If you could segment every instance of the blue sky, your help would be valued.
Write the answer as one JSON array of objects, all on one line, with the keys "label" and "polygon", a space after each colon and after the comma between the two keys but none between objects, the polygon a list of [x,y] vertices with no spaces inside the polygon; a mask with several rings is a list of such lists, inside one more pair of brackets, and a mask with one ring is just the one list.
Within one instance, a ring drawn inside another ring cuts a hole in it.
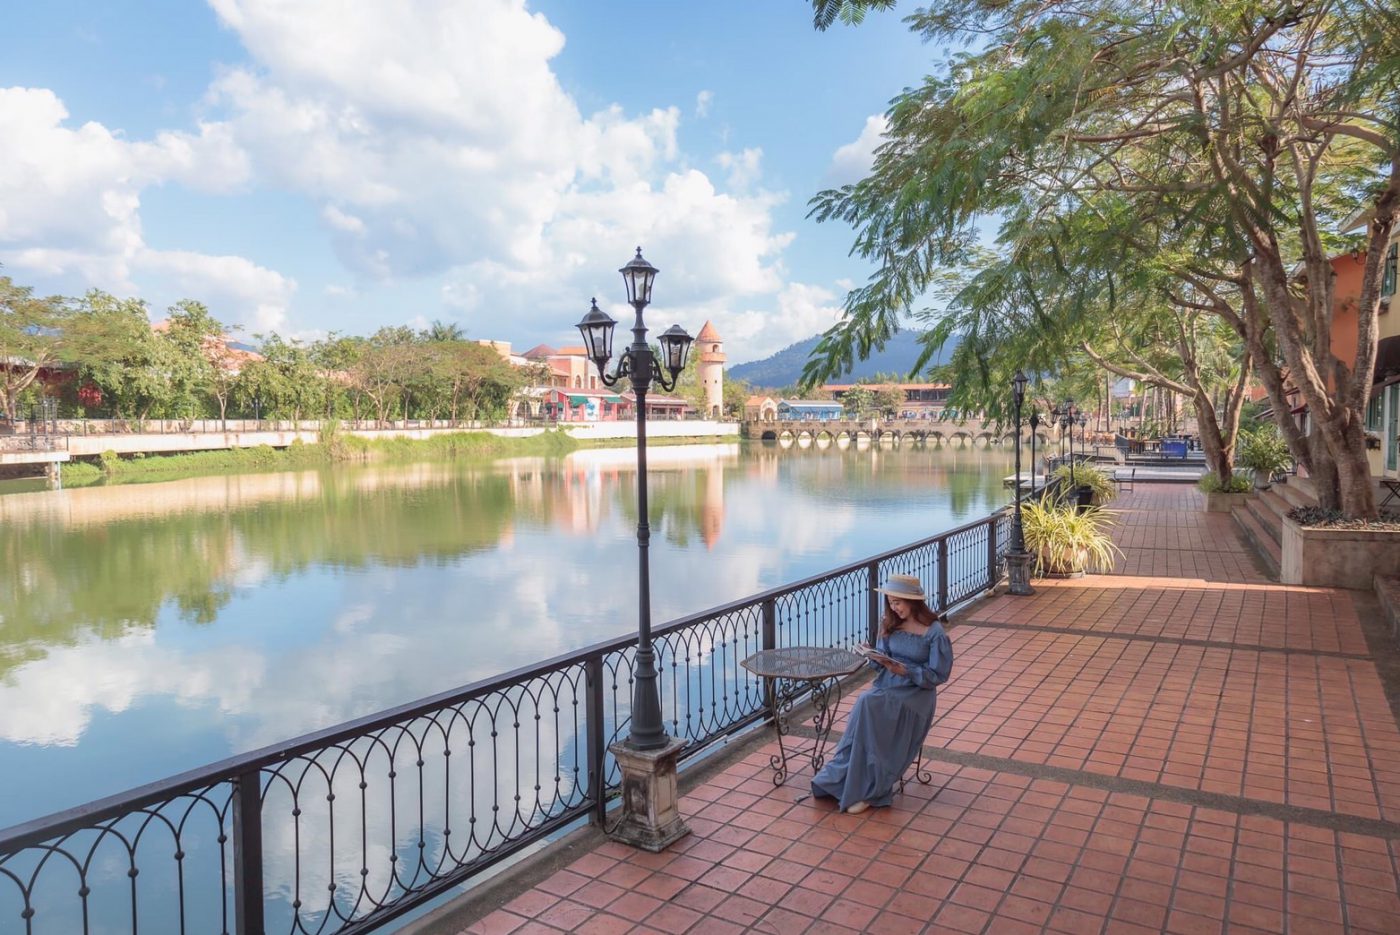
[{"label": "blue sky", "polygon": [[618,269],[639,243],[661,272],[647,323],[657,330],[677,321],[694,333],[707,317],[719,327],[732,363],[763,357],[832,323],[848,285],[867,276],[868,266],[849,257],[850,228],[806,220],[807,200],[821,188],[860,176],[890,97],[931,70],[935,55],[890,14],[817,34],[804,0],[649,2],[636,0],[117,0],[11,4],[0,78],[0,261],[6,274],[45,293],[78,294],[91,287],[147,299],[156,318],[177,298],[197,298],[246,335],[273,330],[306,338],[439,320],[459,322],[470,337],[512,341],[517,347],[569,341],[591,295],[619,319],[626,310]]}]

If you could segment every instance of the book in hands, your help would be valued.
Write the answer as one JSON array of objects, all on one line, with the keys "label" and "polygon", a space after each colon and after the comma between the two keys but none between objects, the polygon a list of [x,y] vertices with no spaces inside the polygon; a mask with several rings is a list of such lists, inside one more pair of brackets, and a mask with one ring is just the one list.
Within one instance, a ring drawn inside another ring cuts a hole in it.
[{"label": "book in hands", "polygon": [[855,645],[853,650],[856,654],[881,664],[892,663],[893,659],[875,649],[868,644],[863,642]]}]

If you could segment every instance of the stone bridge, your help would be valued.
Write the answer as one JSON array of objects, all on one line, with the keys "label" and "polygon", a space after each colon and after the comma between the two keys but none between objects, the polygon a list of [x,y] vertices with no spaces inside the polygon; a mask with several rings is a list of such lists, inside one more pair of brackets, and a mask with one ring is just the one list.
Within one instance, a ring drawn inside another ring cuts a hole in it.
[{"label": "stone bridge", "polygon": [[[926,446],[930,445],[983,446],[998,445],[1015,439],[1015,432],[1011,428],[976,420],[906,419],[868,419],[864,420],[800,420],[746,421],[741,424],[741,435],[752,439],[847,444],[861,441],[878,444]],[[1037,434],[1038,443],[1049,445],[1053,436],[1043,428]],[[1031,432],[1028,426],[1022,426],[1023,443],[1030,443]]]}]

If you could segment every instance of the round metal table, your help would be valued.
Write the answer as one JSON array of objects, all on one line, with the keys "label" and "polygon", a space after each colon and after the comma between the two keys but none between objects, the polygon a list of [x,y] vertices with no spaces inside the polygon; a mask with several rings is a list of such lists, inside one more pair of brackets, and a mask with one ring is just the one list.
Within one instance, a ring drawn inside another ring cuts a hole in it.
[{"label": "round metal table", "polygon": [[[765,696],[778,735],[779,753],[770,757],[774,785],[780,785],[787,779],[789,757],[807,756],[814,774],[820,770],[824,762],[824,752],[841,694],[841,678],[859,670],[865,661],[861,657],[845,649],[798,646],[761,651],[742,660],[741,666],[765,680]],[[789,751],[783,739],[792,732],[790,721],[793,710],[802,698],[810,693],[813,707],[812,726],[816,733],[811,746]]]}]

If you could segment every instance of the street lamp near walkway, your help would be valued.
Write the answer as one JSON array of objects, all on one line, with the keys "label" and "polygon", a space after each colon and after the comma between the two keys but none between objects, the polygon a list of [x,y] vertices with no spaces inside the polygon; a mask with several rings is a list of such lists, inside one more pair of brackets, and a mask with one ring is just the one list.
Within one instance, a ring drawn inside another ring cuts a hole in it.
[{"label": "street lamp near walkway", "polygon": [[1030,415],[1029,424],[1031,430],[1030,447],[1031,485],[1030,495],[1034,497],[1036,489],[1037,465],[1036,446],[1038,429],[1041,423],[1038,411],[1033,409]]},{"label": "street lamp near walkway", "polygon": [[613,386],[628,377],[635,397],[637,449],[638,634],[629,737],[609,747],[621,767],[623,815],[613,834],[616,839],[657,852],[689,832],[679,815],[676,782],[676,758],[687,741],[668,736],[663,723],[651,628],[646,420],[647,393],[653,381],[667,391],[672,390],[685,365],[692,338],[676,324],[657,337],[662,358],[659,362],[648,343],[643,311],[650,302],[657,269],[646,261],[638,246],[636,256],[621,269],[629,302],[635,310],[633,341],[622,354],[613,373],[608,372],[615,321],[597,306],[596,298],[578,326],[588,353],[606,386]]},{"label": "street lamp near walkway", "polygon": [[[1010,544],[1006,556],[1008,579],[1008,593],[1015,595],[1029,595],[1034,593],[1029,581],[1029,566],[1030,556],[1025,546],[1022,518],[1021,471],[1021,415],[1027,379],[1019,368],[1012,379],[1015,440],[1014,508]],[[1032,473],[1035,464],[1032,460]]]},{"label": "street lamp near walkway", "polygon": [[1071,490],[1077,490],[1077,483],[1075,475],[1074,443],[1073,428],[1075,424],[1077,410],[1072,397],[1067,397],[1060,409],[1060,424],[1062,443],[1066,432],[1068,435],[1068,459]]}]

